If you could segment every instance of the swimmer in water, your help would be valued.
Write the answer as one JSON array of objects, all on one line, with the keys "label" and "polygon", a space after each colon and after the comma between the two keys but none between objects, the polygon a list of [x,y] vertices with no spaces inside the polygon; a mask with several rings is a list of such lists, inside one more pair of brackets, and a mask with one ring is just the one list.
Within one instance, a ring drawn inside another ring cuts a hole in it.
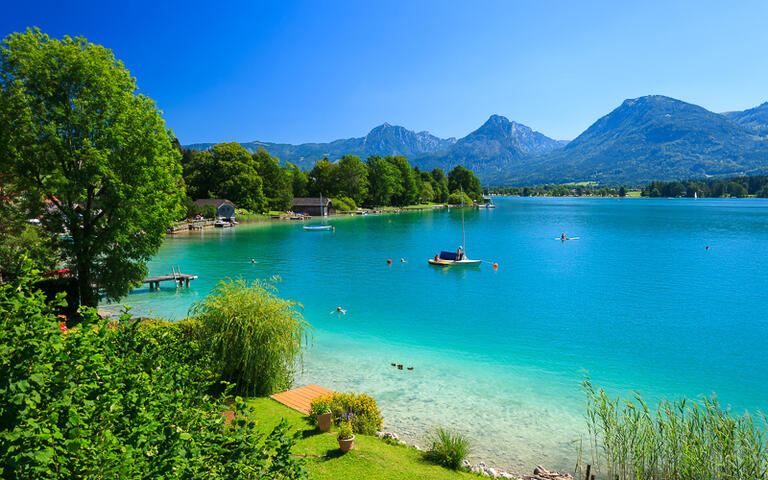
[{"label": "swimmer in water", "polygon": [[336,310],[330,312],[330,314],[334,314],[339,313],[344,315],[346,314],[346,310],[342,309],[339,305]]},{"label": "swimmer in water", "polygon": [[403,258],[402,258],[399,260],[403,263],[409,263]]},{"label": "swimmer in water", "polygon": [[255,259],[251,259],[252,264],[253,263],[256,263]]},{"label": "swimmer in water", "polygon": [[566,240],[567,238],[565,233],[562,233],[561,236],[561,240]]}]

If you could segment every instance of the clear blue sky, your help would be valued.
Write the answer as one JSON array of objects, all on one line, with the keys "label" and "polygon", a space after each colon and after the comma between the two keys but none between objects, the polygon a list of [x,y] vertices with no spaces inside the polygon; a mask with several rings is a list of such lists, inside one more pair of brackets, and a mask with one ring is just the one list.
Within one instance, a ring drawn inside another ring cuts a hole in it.
[{"label": "clear blue sky", "polygon": [[157,101],[168,124],[183,143],[258,140],[297,143],[360,136],[384,121],[416,130],[428,130],[441,137],[464,136],[496,112],[558,139],[571,139],[625,99],[654,93],[671,96],[717,111],[750,108],[768,99],[768,4],[765,0],[735,1],[470,1],[248,2],[153,2],[6,2],[0,20],[1,36],[35,25],[52,36],[79,35],[112,49],[137,79],[141,91]]}]

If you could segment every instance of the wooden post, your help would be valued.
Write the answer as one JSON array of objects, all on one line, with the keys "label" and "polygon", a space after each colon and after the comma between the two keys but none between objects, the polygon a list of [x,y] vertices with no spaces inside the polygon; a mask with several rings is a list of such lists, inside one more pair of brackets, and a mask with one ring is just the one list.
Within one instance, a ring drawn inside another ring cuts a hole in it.
[{"label": "wooden post", "polygon": [[154,290],[153,283],[151,282],[149,282],[149,290],[152,291]]},{"label": "wooden post", "polygon": [[186,281],[186,287],[189,288],[190,280],[187,276]]},{"label": "wooden post", "polygon": [[589,464],[588,463],[586,470],[586,475],[585,479],[588,480],[590,480],[591,465]]}]

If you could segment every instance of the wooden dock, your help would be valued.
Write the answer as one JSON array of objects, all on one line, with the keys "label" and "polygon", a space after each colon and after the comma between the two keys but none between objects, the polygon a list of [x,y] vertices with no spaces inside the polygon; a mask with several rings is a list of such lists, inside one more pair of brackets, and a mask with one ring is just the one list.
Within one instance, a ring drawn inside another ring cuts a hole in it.
[{"label": "wooden dock", "polygon": [[198,275],[182,274],[179,268],[178,272],[172,267],[172,274],[144,278],[142,283],[148,283],[150,290],[159,289],[160,282],[170,281],[174,281],[178,287],[183,285],[189,287],[190,281],[198,278]]},{"label": "wooden dock", "polygon": [[310,413],[310,405],[312,400],[321,396],[334,393],[332,390],[313,384],[269,396],[278,402],[307,415]]}]

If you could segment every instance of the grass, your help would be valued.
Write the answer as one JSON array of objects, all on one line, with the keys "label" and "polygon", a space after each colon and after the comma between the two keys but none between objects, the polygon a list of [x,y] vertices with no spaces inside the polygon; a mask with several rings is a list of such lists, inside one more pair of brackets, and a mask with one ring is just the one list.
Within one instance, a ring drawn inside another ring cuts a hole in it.
[{"label": "grass", "polygon": [[768,478],[768,453],[765,416],[757,414],[756,421],[749,415],[735,415],[718,404],[715,398],[703,398],[700,403],[689,400],[663,400],[653,409],[648,407],[639,394],[627,400],[609,398],[603,389],[596,390],[588,380],[583,383],[587,396],[587,418],[590,448],[593,456],[592,463],[596,470],[609,478],[619,477],[624,480],[652,480],[656,479],[679,480],[755,480]]},{"label": "grass", "polygon": [[438,427],[428,435],[427,439],[428,443],[427,458],[432,461],[454,470],[459,469],[471,450],[471,445],[468,439],[460,433],[451,431],[442,427]]},{"label": "grass", "polygon": [[267,214],[249,213],[238,213],[234,216],[238,222],[244,222],[261,221],[270,220],[271,216]]},{"label": "grass", "polygon": [[289,422],[291,432],[300,432],[300,438],[293,450],[293,454],[304,458],[305,466],[311,478],[319,480],[406,479],[451,480],[477,478],[477,475],[449,470],[426,461],[421,453],[414,449],[401,446],[390,445],[375,437],[356,434],[354,448],[345,455],[340,452],[335,432],[320,433],[305,415],[282,405],[270,398],[254,398],[247,401],[254,408],[261,429],[267,433],[284,418]]}]

